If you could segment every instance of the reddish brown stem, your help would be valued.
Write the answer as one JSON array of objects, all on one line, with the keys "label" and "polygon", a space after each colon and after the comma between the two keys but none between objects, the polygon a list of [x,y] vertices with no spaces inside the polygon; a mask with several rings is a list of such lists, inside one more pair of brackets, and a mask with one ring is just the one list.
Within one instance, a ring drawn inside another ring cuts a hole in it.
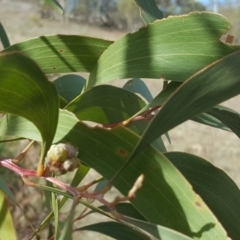
[{"label": "reddish brown stem", "polygon": [[[7,168],[21,176],[23,178],[34,177],[38,177],[37,174],[38,173],[34,170],[30,170],[24,169],[20,167],[13,163],[11,159],[7,159],[5,160],[1,160],[0,162],[0,166],[6,167]],[[51,182],[56,185],[62,189],[66,190],[74,196],[76,196],[81,197],[81,193],[76,189],[69,185],[64,183],[57,179],[53,177],[47,176],[41,176],[41,178],[43,178],[50,182]],[[27,184],[34,187],[35,185],[36,184],[30,181],[25,181]]]},{"label": "reddish brown stem", "polygon": [[[93,184],[95,182],[94,181],[89,184],[90,185],[85,185],[84,188],[79,188],[79,189],[71,186],[71,185],[64,183],[57,179],[49,176],[49,172],[45,170],[44,174],[46,175],[41,176],[42,179],[43,178],[50,182],[51,182],[62,189],[67,191],[73,195],[74,199],[74,203],[77,204],[80,198],[85,197],[83,198],[93,199],[97,200],[109,208],[109,209],[114,216],[118,218],[120,216],[116,209],[115,208],[116,204],[120,202],[129,200],[135,197],[135,194],[137,190],[138,189],[142,186],[143,176],[140,176],[136,181],[132,188],[129,192],[128,196],[122,197],[117,197],[111,202],[109,202],[104,199],[104,195],[105,191],[109,190],[111,186],[110,182],[102,191],[95,193],[81,192],[78,190],[83,190],[83,191]],[[37,171],[24,169],[20,167],[13,163],[12,159],[6,159],[0,161],[0,166],[6,167],[7,168],[20,175],[23,179],[26,184],[30,186],[35,187],[40,186],[40,185],[29,180],[28,177],[39,177],[37,174]]]},{"label": "reddish brown stem", "polygon": [[97,124],[97,128],[98,127],[106,129],[111,129],[115,127],[116,127],[122,123],[120,122],[116,123],[108,124]]},{"label": "reddish brown stem", "polygon": [[32,170],[30,170],[24,169],[20,167],[13,163],[12,159],[5,159],[7,160],[2,160],[0,161],[0,165],[9,169],[18,174],[22,177],[29,177],[36,176],[36,171]]},{"label": "reddish brown stem", "polygon": [[[43,178],[50,182],[51,182],[59,187],[64,190],[70,193],[75,197],[79,198],[82,197],[94,199],[101,201],[102,197],[103,199],[103,194],[97,193],[80,192],[77,188],[75,188],[68,184],[64,183],[57,179],[48,175],[46,176],[45,177],[44,175],[40,177]],[[19,175],[23,178],[25,178],[25,183],[29,184],[28,185],[33,187],[37,185],[34,182],[28,181],[27,180],[28,177],[39,177],[36,172],[37,171],[24,169],[14,164],[11,159],[7,159],[5,160],[1,160],[0,162],[0,166],[6,167]]]},{"label": "reddish brown stem", "polygon": [[25,156],[27,152],[35,142],[33,139],[25,148],[16,158],[12,159],[13,164],[14,163],[18,163],[22,161]]},{"label": "reddish brown stem", "polygon": [[[150,109],[141,115],[135,117],[128,122],[128,123],[144,120],[150,120],[152,119],[154,115],[152,113],[156,110],[160,108],[162,106],[157,106],[150,108]],[[122,124],[122,122],[117,122],[119,123],[103,124],[98,124],[97,126],[101,128],[108,129],[112,129]]]}]

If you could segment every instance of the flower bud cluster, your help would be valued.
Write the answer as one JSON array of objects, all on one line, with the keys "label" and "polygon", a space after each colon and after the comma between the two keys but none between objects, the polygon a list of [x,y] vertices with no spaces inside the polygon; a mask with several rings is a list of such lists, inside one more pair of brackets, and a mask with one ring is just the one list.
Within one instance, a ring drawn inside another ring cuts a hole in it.
[{"label": "flower bud cluster", "polygon": [[52,172],[56,175],[62,175],[68,172],[68,171],[72,171],[80,166],[80,161],[77,157],[78,153],[78,149],[67,143],[68,144],[59,143],[61,144],[56,144],[52,145],[48,152],[46,157],[45,160],[46,164],[49,168],[51,172]]}]

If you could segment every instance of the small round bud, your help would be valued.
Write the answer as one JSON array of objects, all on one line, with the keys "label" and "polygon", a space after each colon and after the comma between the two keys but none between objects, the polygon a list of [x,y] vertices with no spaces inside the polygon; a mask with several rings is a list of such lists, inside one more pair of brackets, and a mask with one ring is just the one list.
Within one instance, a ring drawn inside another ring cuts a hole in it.
[{"label": "small round bud", "polygon": [[60,176],[61,175],[66,174],[67,171],[58,167],[52,166],[50,166],[49,170],[55,174],[56,176]]},{"label": "small round bud", "polygon": [[69,159],[65,161],[62,165],[62,168],[66,170],[67,171],[72,171],[80,166],[80,163],[78,158],[71,158],[73,159]]},{"label": "small round bud", "polygon": [[56,175],[60,175],[64,174],[68,171],[72,171],[80,166],[80,162],[78,158],[77,157],[78,153],[78,149],[69,144],[65,144],[61,143],[60,144],[56,144],[51,146],[49,150],[45,159],[46,164],[49,168],[51,172],[52,172]]},{"label": "small round bud", "polygon": [[72,158],[71,160],[73,164],[73,169],[79,168],[80,166],[80,160],[79,159],[75,157],[76,158]]},{"label": "small round bud", "polygon": [[65,145],[67,152],[67,158],[69,159],[77,157],[78,153],[78,149],[69,144],[65,144]]},{"label": "small round bud", "polygon": [[73,165],[72,161],[68,159],[69,160],[67,160],[62,164],[62,168],[67,171],[70,171],[68,170],[72,169],[72,165]]},{"label": "small round bud", "polygon": [[56,145],[52,145],[49,150],[47,154],[47,158],[49,162],[50,161],[57,162],[55,161],[64,162],[67,158],[67,150],[65,144],[58,144]]}]

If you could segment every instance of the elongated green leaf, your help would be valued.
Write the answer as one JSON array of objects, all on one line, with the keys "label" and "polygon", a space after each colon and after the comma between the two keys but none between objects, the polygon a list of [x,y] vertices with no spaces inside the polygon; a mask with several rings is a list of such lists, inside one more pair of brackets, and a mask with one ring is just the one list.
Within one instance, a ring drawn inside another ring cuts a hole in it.
[{"label": "elongated green leaf", "polygon": [[219,119],[225,124],[240,138],[240,114],[228,108],[221,106],[219,106],[209,110],[208,113],[209,114]]},{"label": "elongated green leaf", "polygon": [[[120,203],[116,205],[116,210],[120,213],[129,217],[144,221],[146,221],[146,219],[134,208],[132,204],[128,203]],[[107,212],[109,212],[109,209],[105,206],[100,206],[99,208]]]},{"label": "elongated green leaf", "polygon": [[61,240],[67,240],[65,239],[71,240],[72,238],[72,232],[74,213],[75,207],[76,209],[77,202],[73,202],[73,204],[70,211],[69,215],[65,223],[64,222],[64,226],[60,236],[58,239]]},{"label": "elongated green leaf", "polygon": [[[199,123],[216,128],[221,129],[227,131],[231,131],[231,129],[218,118],[214,117],[208,113],[202,113],[196,116],[191,119],[192,120]],[[217,108],[219,106],[212,108],[213,110]]]},{"label": "elongated green leaf", "polygon": [[158,19],[162,19],[164,17],[162,12],[161,11],[158,7],[155,0],[147,0],[149,1],[143,0],[135,0],[137,4],[140,8],[140,10],[141,16],[145,24],[148,24],[153,22]]},{"label": "elongated green leaf", "polygon": [[204,111],[208,110],[214,106],[240,93],[240,70],[239,66],[240,58],[240,52],[237,52],[225,57],[211,65],[203,71],[201,71],[194,75],[189,79],[169,98],[149,125],[138,145],[135,149],[131,157],[131,159],[142,150],[142,148],[146,146],[165,132],[168,131],[179,124],[191,118]]},{"label": "elongated green leaf", "polygon": [[[24,117],[35,124],[41,134],[43,146],[41,154],[41,162],[42,162],[48,149],[52,142],[57,127],[59,102],[57,92],[53,84],[49,82],[37,65],[29,58],[18,53],[0,54],[0,112],[11,113]],[[41,170],[39,169],[39,174],[41,174]]]},{"label": "elongated green leaf", "polygon": [[24,138],[17,138],[11,137],[9,138],[5,136],[4,137],[0,137],[0,143],[12,142],[15,141],[24,140]]},{"label": "elongated green leaf", "polygon": [[[176,82],[172,82],[169,84],[148,104],[138,112],[134,115],[129,118],[129,119],[125,121],[125,124],[135,117],[142,114],[149,109],[154,107],[161,106],[165,103],[167,99],[171,97],[171,96],[181,85],[181,83]],[[195,121],[199,123],[207,125],[213,127],[228,131],[231,131],[230,128],[221,121],[218,119],[207,113],[202,113],[198,115],[191,118],[191,120]],[[215,107],[218,108],[218,107],[219,106]]]},{"label": "elongated green leaf", "polygon": [[51,195],[52,198],[51,199],[53,212],[54,214],[54,240],[57,240],[59,238],[60,234],[59,223],[58,225],[59,221],[59,216],[58,201],[57,196],[56,194],[52,192]]},{"label": "elongated green leaf", "polygon": [[157,107],[157,106],[161,107],[172,94],[180,87],[182,83],[174,82],[172,82],[166,86],[154,99],[151,99],[147,105],[134,115],[129,118],[126,122],[127,122],[137,116],[143,113],[149,109],[153,107]]},{"label": "elongated green leaf", "polygon": [[124,84],[123,88],[134,93],[140,94],[143,97],[149,102],[151,102],[153,98],[151,93],[145,83],[145,82],[140,79],[132,79],[130,80]]},{"label": "elongated green leaf", "polygon": [[17,203],[14,195],[10,189],[9,189],[7,185],[4,181],[0,175],[0,188],[11,200],[15,203]]},{"label": "elongated green leaf", "polygon": [[[145,106],[144,102],[141,98],[134,94],[126,90],[112,86],[106,85],[100,85],[92,88],[76,98],[65,108],[72,112],[81,120],[86,120],[104,124],[119,123],[133,115],[138,111]],[[143,121],[132,124],[128,127],[138,134],[141,135],[144,131],[148,123]],[[159,139],[152,144],[163,153],[166,149],[162,140],[163,139]]]},{"label": "elongated green leaf", "polygon": [[[53,196],[52,197],[53,193],[46,191],[44,193],[44,203],[47,209],[47,211],[51,211],[53,208],[53,204],[52,200]],[[49,187],[53,187],[53,184],[49,182],[46,182],[46,186]],[[49,226],[50,229],[51,227],[51,231],[53,230],[52,227],[53,226]],[[53,232],[52,235],[54,234]]]},{"label": "elongated green leaf", "polygon": [[[41,138],[38,130],[35,125],[27,121],[23,118],[15,116],[16,115],[6,114],[0,121],[0,135],[5,136],[15,136],[13,137],[19,136],[24,136],[24,138],[33,139],[39,139],[36,141],[41,141]],[[28,136],[24,135],[24,130]],[[29,128],[27,132],[25,127]],[[16,129],[13,125],[18,126]],[[19,126],[22,124],[22,127]]]},{"label": "elongated green leaf", "polygon": [[49,5],[55,10],[59,13],[62,14],[64,13],[64,11],[62,7],[57,0],[45,0],[45,2]]},{"label": "elongated green leaf", "polygon": [[[4,192],[6,196],[8,196],[14,204],[16,204],[22,213],[26,220],[30,227],[31,225],[32,229],[34,229],[31,224],[31,223],[28,218],[21,206],[20,206],[15,198],[14,194],[12,192],[4,181],[0,175],[0,192]],[[1,214],[1,208],[0,210],[0,216]],[[1,229],[0,231],[0,237],[1,235]],[[1,220],[1,216],[0,218]]]},{"label": "elongated green leaf", "polygon": [[6,32],[1,22],[0,23],[0,41],[1,41],[4,48],[6,48],[10,46],[10,43]]},{"label": "elongated green leaf", "polygon": [[159,78],[163,77],[167,80],[171,80],[181,82],[185,80],[197,71],[216,60],[235,51],[237,47],[227,45],[220,41],[219,37],[230,29],[230,23],[223,17],[217,14],[203,12],[201,13],[192,13],[188,15],[170,17],[166,19],[159,20],[141,29],[135,33],[127,35],[115,42],[102,54],[90,76],[88,87],[98,84],[102,84],[114,79],[133,78]]},{"label": "elongated green leaf", "polygon": [[60,96],[59,97],[59,101],[60,103],[59,104],[61,109],[63,109],[67,106],[68,102],[63,98]]},{"label": "elongated green leaf", "polygon": [[[140,79],[131,79],[133,80],[129,80],[123,87],[123,88],[135,93],[139,94],[145,98],[148,102],[150,102],[154,99],[153,98],[148,88],[144,82]],[[142,135],[147,125],[147,121],[143,122],[135,122],[135,124],[133,125],[131,124],[127,126],[138,134],[141,135]],[[161,137],[152,143],[153,148],[154,147],[161,152],[166,152],[166,148]],[[132,119],[138,115],[142,114],[151,107],[148,104],[135,114],[129,118],[129,120]],[[166,132],[166,136],[170,143],[170,139],[167,133]],[[150,107],[145,107],[148,106]]]},{"label": "elongated green leaf", "polygon": [[207,161],[201,158],[187,153],[175,152],[169,152],[164,155],[179,169],[192,185],[195,191],[203,198],[206,203],[217,217],[224,227],[228,233],[229,237],[233,239],[237,239],[240,235],[240,231],[239,227],[240,221],[240,212],[239,208],[240,196],[240,191],[236,184],[230,178],[227,174],[213,165]]},{"label": "elongated green leaf", "polygon": [[154,224],[146,222],[140,220],[127,217],[124,217],[124,221],[125,221],[134,225],[135,225],[140,228],[151,234],[151,235],[160,240],[190,240],[193,239],[189,237],[173,230],[168,228],[164,227]]},{"label": "elongated green leaf", "polygon": [[78,75],[70,74],[63,76],[58,78],[53,82],[56,87],[58,92],[61,97],[65,99],[68,103],[71,101],[81,93],[84,86],[86,82],[86,80],[82,77]]},{"label": "elongated green leaf", "polygon": [[[121,220],[123,220],[136,226],[143,230],[147,231],[149,233],[157,239],[164,240],[170,240],[174,239],[179,240],[188,240],[192,239],[188,237],[171,229],[166,228],[158,225],[146,222],[144,218],[135,210],[131,204],[127,203],[121,203],[116,206],[117,211],[126,216],[123,216]],[[105,211],[108,211],[108,208],[105,206],[102,206],[99,208]]]},{"label": "elongated green leaf", "polygon": [[139,97],[129,91],[123,89],[108,85],[102,85],[90,89],[72,101],[66,108],[68,110],[74,113],[78,118],[82,120],[86,120],[100,123],[104,124],[121,122],[136,113],[140,109],[145,106],[144,101]]},{"label": "elongated green leaf", "polygon": [[0,192],[0,236],[1,240],[16,240],[17,238],[11,215],[8,207],[4,192],[1,189]]},{"label": "elongated green leaf", "polygon": [[[216,239],[227,239],[226,233],[218,221],[210,211],[200,197],[194,193],[190,185],[175,167],[170,163],[168,159],[151,147],[147,147],[135,160],[131,162],[125,170],[114,180],[114,186],[121,191],[124,195],[128,193],[136,179],[140,174],[144,174],[145,180],[142,187],[137,193],[137,197],[132,203],[137,210],[149,221],[155,223],[168,227],[191,237],[212,240],[212,236],[216,236]],[[139,137],[135,134],[121,126],[111,130],[107,130],[99,128],[90,128],[82,123],[72,114],[67,111],[61,111],[58,128],[54,142],[70,142],[79,149],[79,158],[89,166],[92,167],[107,179],[110,179],[128,158],[139,140]],[[12,115],[7,121],[3,119],[0,129],[0,135],[2,131],[28,138],[33,138],[39,141],[40,137],[33,124],[24,119]]]},{"label": "elongated green leaf", "polygon": [[92,231],[93,231],[104,234],[113,238],[117,240],[133,240],[140,239],[138,240],[145,239],[152,239],[149,237],[150,238],[145,238],[141,236],[130,230],[130,229],[123,225],[115,222],[105,222],[103,223],[99,223],[90,225],[76,229],[76,230],[81,231],[85,230]]},{"label": "elongated green leaf", "polygon": [[48,73],[55,73],[78,72],[89,72],[92,70],[102,53],[112,42],[110,41],[104,40],[88,37],[65,35],[53,35],[51,36],[43,36],[35,38],[13,45],[5,50],[6,52],[15,51],[19,51],[36,61],[36,62],[41,68],[43,72]]}]

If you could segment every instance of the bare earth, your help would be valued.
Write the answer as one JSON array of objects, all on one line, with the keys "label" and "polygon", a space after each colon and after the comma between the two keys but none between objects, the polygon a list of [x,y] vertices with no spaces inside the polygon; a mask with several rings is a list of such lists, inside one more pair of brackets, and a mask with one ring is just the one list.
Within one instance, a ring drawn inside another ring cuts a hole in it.
[{"label": "bare earth", "polygon": [[[188,121],[169,132],[172,143],[171,145],[165,141],[168,151],[184,151],[198,155],[208,160],[223,170],[240,186],[240,162],[240,142],[237,136],[231,133],[215,129],[195,123],[191,121]],[[52,21],[41,19],[34,6],[28,3],[19,3],[19,1],[0,0],[0,20],[4,26],[8,34],[12,44],[34,37],[41,35],[52,34],[71,34],[84,35],[96,37],[113,40],[118,39],[125,34],[122,32],[105,29],[102,29],[82,24],[72,23],[62,20]],[[240,96],[238,96],[224,103],[224,105],[240,112]],[[147,80],[148,85],[152,90],[153,96],[158,93],[156,89],[161,89],[162,83],[157,80]],[[116,81],[116,85],[121,86],[124,84],[120,81]],[[110,239],[105,237],[101,239]]]}]

